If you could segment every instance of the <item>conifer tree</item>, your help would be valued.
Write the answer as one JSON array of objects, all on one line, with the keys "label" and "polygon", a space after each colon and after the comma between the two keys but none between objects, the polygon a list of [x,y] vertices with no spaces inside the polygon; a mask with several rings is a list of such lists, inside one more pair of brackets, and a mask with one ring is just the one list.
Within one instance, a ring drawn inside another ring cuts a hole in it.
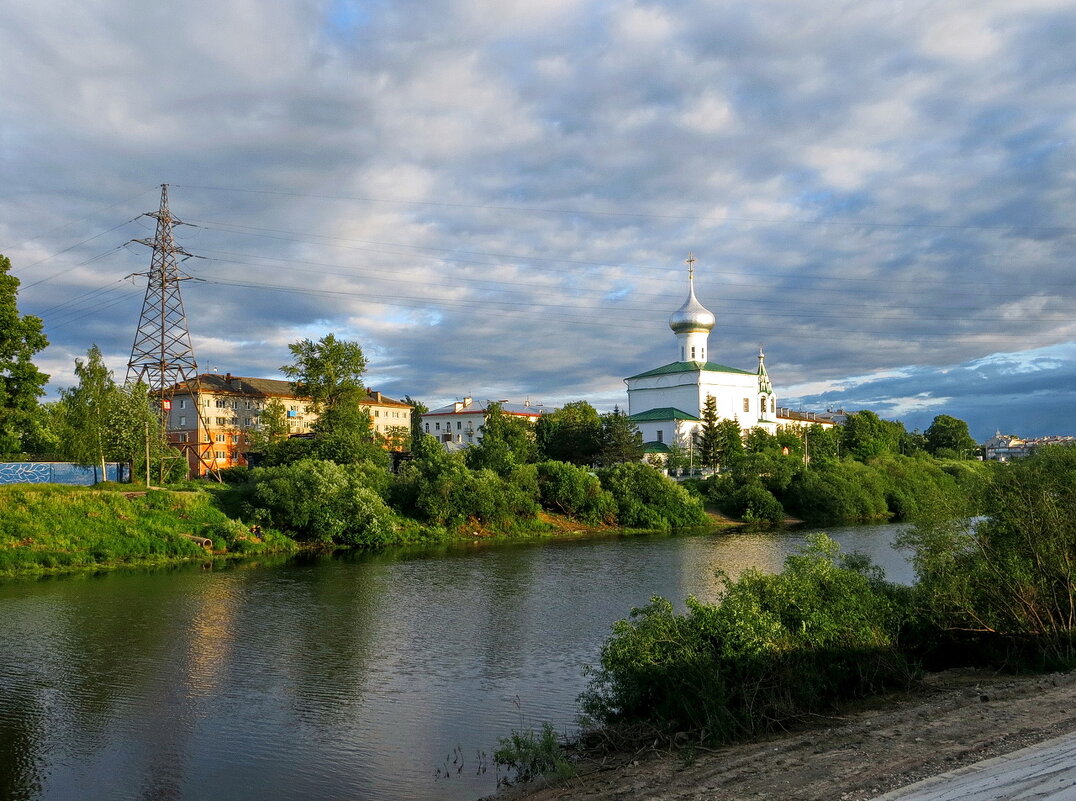
[{"label": "conifer tree", "polygon": [[708,468],[715,468],[719,466],[721,459],[720,449],[721,443],[719,438],[716,399],[713,395],[707,395],[701,414],[701,425],[694,435],[695,439],[694,445],[697,458],[701,466]]}]

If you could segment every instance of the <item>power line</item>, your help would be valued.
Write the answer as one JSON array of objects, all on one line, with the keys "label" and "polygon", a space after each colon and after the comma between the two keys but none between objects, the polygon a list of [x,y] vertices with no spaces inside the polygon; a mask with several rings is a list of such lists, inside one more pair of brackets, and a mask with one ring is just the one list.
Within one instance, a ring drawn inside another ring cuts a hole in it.
[{"label": "power line", "polygon": [[335,195],[213,186],[181,185],[175,187],[199,190],[271,195],[375,203],[504,211],[521,213],[616,217],[694,221],[787,225],[864,227],[871,228],[961,230],[1006,231],[1020,230],[1046,232],[1076,233],[1076,228],[1069,226],[1036,226],[1015,224],[999,226],[960,224],[912,223],[898,223],[866,221],[824,220],[798,220],[745,217],[663,214],[540,207],[510,206],[495,204],[473,204],[443,201],[423,201],[365,196]]},{"label": "power line", "polygon": [[109,210],[117,206],[132,202],[148,192],[153,191],[156,187],[151,187],[129,198],[115,202],[99,208],[81,217],[61,224],[42,233],[29,238],[16,245],[7,245],[0,247],[0,250],[7,251],[22,247],[29,243],[42,238],[65,228],[88,219],[103,211]]}]

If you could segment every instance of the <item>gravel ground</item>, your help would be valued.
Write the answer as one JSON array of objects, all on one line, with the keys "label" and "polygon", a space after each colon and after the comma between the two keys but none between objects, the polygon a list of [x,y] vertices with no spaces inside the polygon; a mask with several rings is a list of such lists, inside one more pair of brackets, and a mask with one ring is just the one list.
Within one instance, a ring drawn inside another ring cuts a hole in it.
[{"label": "gravel ground", "polygon": [[494,797],[500,801],[551,801],[555,799],[686,801],[743,801],[765,799],[788,801],[863,801],[917,781],[1076,730],[1076,673],[1015,677],[976,671],[948,671],[930,676],[915,691],[884,696],[794,731],[756,741],[710,750],[697,749],[694,754],[650,751],[606,757],[601,763],[584,764],[580,776],[560,785],[511,788]]}]

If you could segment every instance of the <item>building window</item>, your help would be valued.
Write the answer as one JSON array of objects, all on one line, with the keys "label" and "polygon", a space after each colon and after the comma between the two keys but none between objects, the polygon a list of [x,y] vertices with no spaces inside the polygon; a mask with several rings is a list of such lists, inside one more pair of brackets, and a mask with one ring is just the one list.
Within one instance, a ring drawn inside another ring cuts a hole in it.
[{"label": "building window", "polygon": [[219,427],[220,426],[226,425],[226,418],[221,417],[217,417],[216,419],[216,423]]},{"label": "building window", "polygon": [[428,433],[429,433],[430,430],[429,423],[425,423],[425,432]]},{"label": "building window", "polygon": [[234,409],[238,409],[239,407],[239,403],[237,400],[233,400],[231,404],[231,408]]},{"label": "building window", "polygon": [[237,435],[232,435],[232,443],[234,444],[238,444],[239,442],[239,436]]},{"label": "building window", "polygon": [[225,436],[226,435],[220,434],[216,434],[214,440],[215,442],[219,443],[223,443],[226,441]]},{"label": "building window", "polygon": [[182,426],[186,426],[187,422],[187,420],[186,416],[181,415],[179,418],[179,425]]},{"label": "building window", "polygon": [[289,411],[296,412],[298,411],[298,406],[296,405],[290,405],[288,408]]},{"label": "building window", "polygon": [[226,457],[226,453],[223,451],[215,451],[215,458],[219,460],[224,460]]},{"label": "building window", "polygon": [[663,430],[658,430],[657,433],[657,442],[662,443],[663,441],[663,434],[664,434]]},{"label": "building window", "polygon": [[180,433],[178,437],[178,440],[180,443],[184,443],[188,441],[186,433]]},{"label": "building window", "polygon": [[743,412],[750,412],[750,398],[743,398]]},{"label": "building window", "polygon": [[459,421],[457,421],[457,430],[461,430],[462,428],[462,423]]},{"label": "building window", "polygon": [[771,397],[770,402],[770,410],[771,414],[776,412],[775,411],[775,399]]},{"label": "building window", "polygon": [[227,400],[217,399],[215,403],[216,408],[227,408]]},{"label": "building window", "polygon": [[185,398],[181,398],[180,400],[179,398],[179,408],[183,409],[186,408],[186,400]]}]

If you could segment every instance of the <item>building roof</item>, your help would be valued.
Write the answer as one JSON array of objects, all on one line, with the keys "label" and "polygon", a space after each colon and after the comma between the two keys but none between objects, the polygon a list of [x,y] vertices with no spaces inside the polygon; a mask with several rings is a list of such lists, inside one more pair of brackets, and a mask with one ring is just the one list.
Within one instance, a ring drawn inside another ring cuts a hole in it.
[{"label": "building roof", "polygon": [[422,415],[424,419],[433,416],[463,414],[485,414],[489,404],[497,403],[505,414],[535,417],[556,411],[555,407],[546,407],[542,405],[531,405],[527,403],[513,403],[506,401],[477,401],[466,397],[465,400],[434,409]]},{"label": "building roof", "polygon": [[[291,382],[285,380],[234,376],[229,373],[222,375],[215,373],[204,373],[197,376],[200,391],[221,394],[232,394],[242,396],[304,398],[296,393]],[[392,405],[411,408],[410,405],[368,389],[361,403],[372,405]],[[181,384],[176,384],[174,390],[180,392],[187,391],[187,387]]]},{"label": "building roof", "polygon": [[699,418],[674,407],[660,407],[635,414],[630,416],[629,419],[634,422],[641,422],[675,420],[698,421]]},{"label": "building roof", "polygon": [[675,362],[632,376],[624,380],[629,380],[646,377],[693,372],[716,372],[755,376],[756,373],[742,370],[710,362],[688,361],[684,362]]},{"label": "building roof", "polygon": [[662,442],[652,441],[643,444],[643,448],[642,449],[644,454],[655,453],[669,453],[670,449],[668,445]]}]

